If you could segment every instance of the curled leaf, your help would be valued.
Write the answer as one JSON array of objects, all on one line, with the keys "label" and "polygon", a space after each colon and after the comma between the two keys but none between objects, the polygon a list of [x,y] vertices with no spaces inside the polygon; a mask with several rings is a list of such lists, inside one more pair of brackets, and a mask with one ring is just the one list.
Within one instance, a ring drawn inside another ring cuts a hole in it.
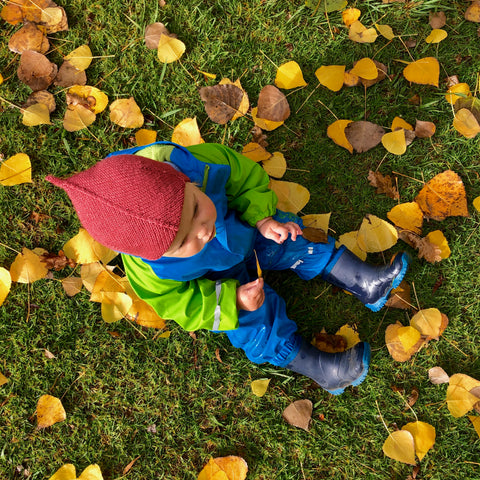
[{"label": "curled leaf", "polygon": [[345,134],[345,128],[352,122],[351,120],[339,119],[334,122],[328,126],[327,131],[327,136],[331,139],[338,145],[347,149],[351,153],[353,153],[353,147],[348,140]]}]

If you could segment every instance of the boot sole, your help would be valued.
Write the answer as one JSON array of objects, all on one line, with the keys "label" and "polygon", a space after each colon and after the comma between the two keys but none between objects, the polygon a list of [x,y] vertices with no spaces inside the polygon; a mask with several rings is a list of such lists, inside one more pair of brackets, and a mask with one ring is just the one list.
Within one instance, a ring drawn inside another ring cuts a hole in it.
[{"label": "boot sole", "polygon": [[[371,349],[369,344],[365,342],[365,347],[363,356],[362,361],[364,368],[362,372],[358,378],[348,386],[357,386],[361,384],[365,379],[368,373],[369,369],[370,362],[371,356]],[[334,390],[326,390],[331,394],[336,396],[342,394],[345,390],[346,387]]]},{"label": "boot sole", "polygon": [[391,287],[386,294],[382,297],[376,302],[372,304],[366,304],[364,305],[372,311],[376,312],[380,310],[385,305],[392,290],[398,287],[402,281],[407,271],[410,262],[410,258],[405,251],[402,255],[402,259],[403,265],[401,270],[397,276],[393,281]]}]

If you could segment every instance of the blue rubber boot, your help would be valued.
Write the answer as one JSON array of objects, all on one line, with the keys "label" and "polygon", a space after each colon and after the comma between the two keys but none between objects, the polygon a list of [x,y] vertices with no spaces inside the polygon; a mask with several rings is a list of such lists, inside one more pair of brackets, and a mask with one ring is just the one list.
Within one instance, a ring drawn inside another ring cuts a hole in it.
[{"label": "blue rubber boot", "polygon": [[338,253],[327,266],[322,276],[324,280],[353,294],[357,298],[367,307],[371,310],[375,312],[379,311],[385,304],[391,291],[399,286],[405,275],[409,264],[410,258],[406,252],[397,254],[393,257],[389,265],[383,266],[376,266],[365,263],[354,254],[347,249],[342,249]]},{"label": "blue rubber boot", "polygon": [[350,349],[339,353],[331,353],[323,352],[303,340],[300,349],[296,357],[285,367],[288,369],[306,376],[310,378],[319,384],[323,388],[333,395],[339,395],[344,392],[345,388],[349,386],[357,386],[364,380],[368,372],[370,360],[370,347],[368,343],[364,342],[359,343]]}]

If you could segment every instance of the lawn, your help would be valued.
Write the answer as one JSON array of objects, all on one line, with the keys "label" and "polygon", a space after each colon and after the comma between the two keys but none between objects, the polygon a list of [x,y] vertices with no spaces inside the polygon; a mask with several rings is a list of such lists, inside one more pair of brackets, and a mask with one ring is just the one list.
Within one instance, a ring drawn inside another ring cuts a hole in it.
[{"label": "lawn", "polygon": [[[392,360],[385,344],[385,329],[398,320],[406,326],[415,310],[385,309],[373,314],[354,299],[319,280],[303,282],[291,272],[265,272],[265,280],[285,298],[288,310],[306,339],[323,329],[332,334],[344,324],[357,324],[361,339],[372,344],[371,371],[365,382],[335,398],[308,379],[276,367],[253,364],[222,335],[201,330],[191,335],[167,320],[168,336],[125,320],[107,324],[85,288],[72,298],[66,295],[59,280],[80,271],[68,267],[32,284],[14,283],[0,311],[0,371],[9,381],[0,387],[0,479],[48,479],[65,463],[75,464],[78,474],[89,465],[98,464],[106,480],[194,479],[211,457],[239,455],[249,464],[248,480],[284,479],[427,479],[480,478],[480,439],[468,417],[453,418],[445,402],[447,386],[430,384],[427,370],[440,365],[449,375],[464,373],[480,380],[479,316],[480,312],[479,214],[471,202],[480,195],[478,138],[466,138],[453,129],[453,108],[445,99],[446,77],[455,75],[477,92],[480,51],[477,23],[463,19],[468,3],[430,0],[384,3],[380,0],[348,2],[362,12],[360,19],[369,29],[376,23],[391,26],[397,37],[390,41],[380,35],[374,43],[357,43],[350,40],[340,12],[309,8],[302,0],[59,1],[68,16],[69,30],[49,35],[48,59],[60,66],[63,57],[82,44],[89,44],[95,58],[86,72],[88,84],[101,89],[111,101],[134,97],[145,118],[144,128],[157,131],[157,139],[171,140],[173,128],[185,118],[196,117],[203,140],[241,149],[252,140],[253,121],[250,114],[221,126],[210,120],[197,90],[217,84],[222,78],[240,79],[253,107],[263,86],[273,84],[278,66],[293,59],[299,64],[308,86],[285,91],[292,112],[282,127],[266,132],[268,152],[283,152],[289,166],[283,180],[297,182],[310,190],[311,198],[300,214],[331,213],[330,233],[335,236],[358,229],[366,213],[384,218],[397,201],[377,193],[367,180],[370,169],[396,178],[401,202],[412,202],[426,181],[448,169],[455,171],[464,182],[470,215],[425,222],[422,235],[440,229],[448,241],[452,255],[434,264],[418,258],[415,250],[401,241],[386,252],[368,254],[370,263],[384,263],[397,251],[407,250],[414,259],[406,278],[412,289],[412,304],[417,308],[437,308],[450,319],[444,335],[402,363]],[[66,106],[65,88],[50,86],[58,107],[51,115],[51,125],[23,126],[20,108],[32,90],[16,78],[20,56],[7,49],[10,36],[20,28],[1,21],[3,33],[0,43],[0,152],[4,160],[20,152],[30,155],[33,183],[0,187],[0,265],[8,270],[20,250],[40,247],[57,254],[81,226],[65,193],[44,180],[45,175],[67,176],[89,167],[113,151],[134,146],[136,129],[122,128],[110,121],[107,107],[88,128],[68,133],[61,124]],[[327,137],[327,126],[337,119],[367,120],[388,129],[396,115],[414,125],[416,119],[435,123],[434,137],[414,140],[403,155],[390,154],[380,145],[364,153],[351,154]],[[436,427],[436,443],[416,468],[383,456],[382,446],[389,433],[416,419]],[[365,56],[386,64],[390,77],[366,89],[357,86],[334,92],[319,84],[314,72],[322,65],[351,65]],[[181,60],[163,66],[144,42],[145,27],[160,21],[187,46]],[[408,82],[401,74],[407,62],[433,56],[441,63],[439,87]],[[39,398],[47,393],[62,400],[67,420],[38,430],[35,411]],[[287,424],[281,414],[292,401],[309,398],[314,406],[309,432]],[[431,31],[428,14],[444,11],[448,38],[437,44],[424,42]],[[251,391],[252,380],[271,378],[266,395],[257,398]],[[419,398],[410,408],[406,402],[415,389]]]}]

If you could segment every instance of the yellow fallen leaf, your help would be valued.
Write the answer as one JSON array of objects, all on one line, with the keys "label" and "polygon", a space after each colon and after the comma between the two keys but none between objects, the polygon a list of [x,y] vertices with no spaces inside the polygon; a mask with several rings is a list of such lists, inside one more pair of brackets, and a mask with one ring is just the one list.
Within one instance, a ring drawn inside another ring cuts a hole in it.
[{"label": "yellow fallen leaf", "polygon": [[334,122],[327,127],[327,136],[331,139],[338,145],[347,149],[351,153],[353,154],[353,147],[348,140],[345,134],[345,127],[353,121],[350,120],[341,119]]},{"label": "yellow fallen leaf", "polygon": [[47,480],[75,480],[77,479],[75,466],[72,464],[65,464],[53,475]]},{"label": "yellow fallen leaf", "polygon": [[6,269],[2,267],[0,267],[0,306],[2,305],[11,289],[11,281],[12,283],[10,272]]},{"label": "yellow fallen leaf", "polygon": [[427,238],[429,242],[439,247],[440,249],[440,254],[442,259],[446,259],[450,256],[451,252],[448,242],[444,235],[442,231],[436,230],[427,234],[426,238]]},{"label": "yellow fallen leaf", "polygon": [[390,210],[387,214],[388,219],[394,223],[398,227],[402,229],[408,230],[420,235],[422,231],[423,219],[423,213],[417,202],[408,202],[406,203],[398,204]]},{"label": "yellow fallen leaf", "polygon": [[125,317],[128,313],[133,303],[132,298],[128,294],[121,292],[105,292],[101,302],[101,314],[105,322],[110,323],[115,322]]},{"label": "yellow fallen leaf", "polygon": [[8,382],[7,376],[6,378],[1,372],[0,374],[0,386],[2,386]]},{"label": "yellow fallen leaf", "polygon": [[89,109],[96,114],[100,113],[106,109],[109,100],[107,95],[99,89],[95,87],[87,85],[74,85],[68,89],[67,93],[69,94],[76,95],[84,99],[89,99]]},{"label": "yellow fallen leaf", "polygon": [[403,73],[404,76],[408,81],[419,84],[432,85],[438,87],[439,83],[439,76],[440,68],[438,60],[433,57],[426,57],[413,62],[412,62],[404,68]]},{"label": "yellow fallen leaf", "polygon": [[476,197],[473,201],[473,205],[476,210],[480,212],[480,196]]},{"label": "yellow fallen leaf", "polygon": [[100,468],[97,464],[92,464],[85,468],[78,478],[77,480],[103,480],[103,477]]},{"label": "yellow fallen leaf", "polygon": [[275,152],[267,159],[262,161],[262,166],[269,176],[276,178],[282,178],[285,173],[287,168],[287,164],[284,155],[280,152]]},{"label": "yellow fallen leaf", "polygon": [[166,323],[164,319],[161,318],[149,304],[139,298],[127,288],[127,292],[133,301],[131,306],[125,317],[139,325],[150,328],[163,329]]},{"label": "yellow fallen leaf", "polygon": [[65,129],[70,132],[78,131],[89,126],[95,121],[96,117],[95,113],[90,110],[82,105],[79,104],[75,105],[69,105],[66,110],[63,121],[63,125]]},{"label": "yellow fallen leaf", "polygon": [[413,436],[408,430],[398,430],[391,433],[384,443],[382,449],[385,455],[395,460],[412,465],[416,465],[415,456],[415,444]]},{"label": "yellow fallen leaf", "polygon": [[186,48],[184,43],[178,39],[162,33],[160,36],[157,53],[159,60],[164,63],[171,63],[180,59],[184,53]]},{"label": "yellow fallen leaf", "polygon": [[256,126],[257,126],[263,130],[271,131],[274,130],[279,127],[285,122],[281,121],[273,121],[259,118],[257,115],[258,108],[254,106],[251,110],[251,112],[252,118]]},{"label": "yellow fallen leaf", "polygon": [[68,277],[61,280],[62,286],[66,294],[70,297],[74,296],[80,292],[83,285],[82,279],[79,277]]},{"label": "yellow fallen leaf", "polygon": [[359,43],[373,43],[377,39],[378,35],[374,27],[368,29],[358,20],[351,24],[349,31],[349,38],[353,41]]},{"label": "yellow fallen leaf", "polygon": [[351,348],[361,341],[358,332],[355,328],[350,325],[346,324],[341,327],[334,335],[339,335],[343,337],[347,341],[346,348],[347,350]]},{"label": "yellow fallen leaf", "polygon": [[385,251],[397,243],[398,237],[397,231],[393,225],[373,215],[368,214],[363,220],[357,236],[357,243],[361,249],[368,253]]},{"label": "yellow fallen leaf", "polygon": [[90,47],[87,45],[82,45],[75,49],[64,58],[69,61],[77,70],[82,71],[86,70],[90,65],[92,61],[92,53]]},{"label": "yellow fallen leaf", "polygon": [[480,438],[480,417],[478,416],[468,416],[468,417],[472,423],[477,434]]},{"label": "yellow fallen leaf", "polygon": [[391,126],[391,131],[395,131],[399,129],[410,130],[414,131],[414,127],[400,117],[396,116],[393,120]]},{"label": "yellow fallen leaf", "polygon": [[80,228],[78,234],[71,239],[64,245],[63,250],[66,256],[78,263],[82,264],[91,263],[99,261],[105,263],[109,262],[119,254],[113,251],[99,243],[91,237],[87,230]]},{"label": "yellow fallen leaf", "polygon": [[426,43],[438,43],[445,39],[448,35],[448,34],[445,30],[441,29],[432,29],[432,30],[429,35],[425,38]]},{"label": "yellow fallen leaf", "polygon": [[[403,330],[410,327],[404,327],[398,320],[396,323],[388,326],[385,332],[385,343],[389,352],[393,359],[399,362],[404,362],[410,359],[412,355],[418,352],[426,342],[419,335],[419,340],[407,350],[404,347],[403,342],[408,344],[408,335],[411,330]],[[403,341],[399,337],[399,333],[403,334]]]},{"label": "yellow fallen leaf", "polygon": [[377,67],[373,60],[369,58],[363,58],[358,60],[350,71],[350,73],[356,75],[361,78],[368,80],[372,80],[377,78],[378,74]]},{"label": "yellow fallen leaf", "polygon": [[347,249],[353,253],[362,260],[365,261],[367,257],[367,252],[361,249],[357,243],[358,231],[353,231],[342,234],[337,241],[338,245],[344,245]]},{"label": "yellow fallen leaf", "polygon": [[248,470],[248,466],[243,458],[236,456],[223,457],[211,458],[199,474],[196,480],[245,480]]},{"label": "yellow fallen leaf", "polygon": [[196,117],[194,118],[187,118],[181,121],[174,129],[172,135],[172,142],[173,142],[186,147],[188,146],[200,144],[205,143],[200,133],[197,122]]},{"label": "yellow fallen leaf", "polygon": [[375,24],[375,27],[382,36],[388,40],[392,40],[395,38],[395,34],[394,34],[392,29],[389,25],[385,25]]},{"label": "yellow fallen leaf", "polygon": [[32,183],[31,176],[31,164],[29,156],[23,153],[19,153],[0,163],[0,184],[4,186],[12,186],[25,183]]},{"label": "yellow fallen leaf", "polygon": [[466,20],[478,23],[479,21],[480,23],[480,2],[474,0],[466,10],[464,15]]},{"label": "yellow fallen leaf", "polygon": [[22,123],[27,126],[35,126],[45,124],[51,125],[50,116],[50,112],[47,105],[41,103],[37,103],[30,106],[23,110],[22,109],[23,116]]},{"label": "yellow fallen leaf", "polygon": [[321,84],[331,90],[335,92],[339,91],[343,87],[344,79],[345,65],[332,65],[328,66],[321,66],[315,71],[315,75],[320,83]]},{"label": "yellow fallen leaf", "polygon": [[406,151],[406,142],[404,129],[400,129],[395,131],[389,132],[383,135],[381,141],[386,150],[393,154],[398,155],[403,155]]},{"label": "yellow fallen leaf", "polygon": [[298,63],[294,61],[290,61],[281,65],[278,68],[276,75],[275,81],[275,85],[280,88],[285,89],[291,89],[306,86],[307,84],[304,79],[301,68]]},{"label": "yellow fallen leaf", "polygon": [[15,259],[10,268],[11,279],[13,282],[24,283],[30,283],[45,278],[48,272],[46,265],[41,260],[37,254],[25,247],[24,247],[21,254],[18,254]]},{"label": "yellow fallen leaf", "polygon": [[469,216],[468,211],[465,188],[459,175],[450,170],[446,170],[433,178],[425,184],[415,199],[424,213],[424,217],[436,220],[442,220],[450,216]]},{"label": "yellow fallen leaf", "polygon": [[110,120],[114,123],[125,128],[140,128],[144,122],[144,117],[133,97],[126,99],[120,99],[113,102],[110,106]]},{"label": "yellow fallen leaf", "polygon": [[438,338],[441,333],[442,321],[442,314],[438,309],[434,308],[430,308],[428,309],[423,309],[419,311],[412,317],[410,321],[410,325],[419,331],[422,335],[434,338]]},{"label": "yellow fallen leaf", "polygon": [[139,129],[135,134],[135,139],[137,146],[143,146],[148,145],[155,142],[157,137],[157,132],[153,130],[145,129]]},{"label": "yellow fallen leaf", "polygon": [[277,206],[281,210],[288,212],[297,213],[304,208],[310,199],[310,192],[306,188],[299,184],[294,182],[289,182],[278,180],[270,179],[269,188],[275,192],[279,200]]},{"label": "yellow fallen leaf", "polygon": [[398,329],[397,334],[400,341],[403,347],[406,351],[410,350],[420,339],[421,335],[419,331],[415,327],[411,326],[403,326]]},{"label": "yellow fallen leaf", "polygon": [[241,154],[254,161],[257,162],[268,160],[272,156],[266,149],[256,142],[251,142],[244,146]]},{"label": "yellow fallen leaf", "polygon": [[453,85],[449,88],[445,97],[450,104],[454,105],[456,101],[460,98],[464,98],[472,96],[470,88],[467,83],[460,83]]},{"label": "yellow fallen leaf", "polygon": [[419,421],[415,421],[407,424],[403,426],[401,430],[410,432],[414,439],[415,451],[418,458],[421,461],[429,450],[432,448],[435,443],[436,433],[435,428],[431,425],[427,423]]},{"label": "yellow fallen leaf", "polygon": [[473,113],[469,109],[463,108],[456,112],[453,122],[453,127],[462,135],[467,138],[474,138],[480,131],[480,125]]},{"label": "yellow fallen leaf", "polygon": [[103,302],[106,294],[111,293],[122,293],[126,292],[126,286],[123,278],[109,271],[104,269],[98,275],[93,286],[90,298],[90,301],[95,302]]},{"label": "yellow fallen leaf", "polygon": [[342,20],[344,24],[348,27],[350,27],[352,23],[353,23],[358,20],[361,14],[360,10],[356,8],[350,7],[343,11],[342,12]]},{"label": "yellow fallen leaf", "polygon": [[479,400],[477,396],[470,393],[470,390],[480,386],[480,382],[477,380],[465,374],[455,374],[450,377],[446,397],[447,405],[450,412],[454,417],[458,418],[469,412]]},{"label": "yellow fallen leaf", "polygon": [[258,397],[262,397],[266,392],[268,388],[271,379],[260,379],[252,381],[251,385],[252,393]]},{"label": "yellow fallen leaf", "polygon": [[39,400],[37,404],[36,412],[37,418],[37,427],[40,429],[45,428],[51,426],[56,423],[66,420],[66,413],[60,399],[50,395],[42,395]]},{"label": "yellow fallen leaf", "polygon": [[311,227],[323,230],[324,232],[328,232],[331,212],[323,214],[313,214],[305,215],[301,217],[304,227]]},{"label": "yellow fallen leaf", "polygon": [[87,291],[92,292],[93,289],[98,276],[102,271],[110,269],[111,272],[114,267],[106,266],[98,261],[90,263],[84,264],[81,267],[81,276],[83,284],[87,290]]},{"label": "yellow fallen leaf", "polygon": [[202,74],[206,77],[210,79],[216,79],[217,74],[214,74],[204,71],[197,69],[196,69],[198,72]]}]

